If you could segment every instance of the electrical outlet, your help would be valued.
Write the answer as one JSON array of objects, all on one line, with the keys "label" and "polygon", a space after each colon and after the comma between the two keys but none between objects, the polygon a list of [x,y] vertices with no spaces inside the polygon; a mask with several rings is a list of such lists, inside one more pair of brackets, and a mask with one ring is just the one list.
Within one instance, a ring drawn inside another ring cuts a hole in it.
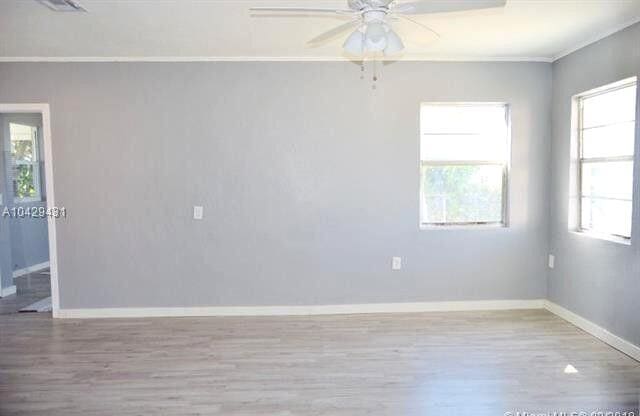
[{"label": "electrical outlet", "polygon": [[392,270],[401,270],[402,266],[402,258],[400,257],[392,257]]},{"label": "electrical outlet", "polygon": [[197,220],[202,220],[203,218],[203,207],[201,206],[194,206],[193,209],[193,218]]},{"label": "electrical outlet", "polygon": [[555,264],[555,256],[551,254],[549,254],[548,259],[548,267],[551,269],[553,269]]}]

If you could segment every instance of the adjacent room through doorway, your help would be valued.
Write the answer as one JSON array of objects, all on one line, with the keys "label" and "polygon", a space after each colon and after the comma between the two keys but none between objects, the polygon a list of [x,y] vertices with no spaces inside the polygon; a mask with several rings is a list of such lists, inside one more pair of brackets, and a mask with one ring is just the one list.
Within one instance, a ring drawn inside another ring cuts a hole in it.
[{"label": "adjacent room through doorway", "polygon": [[0,302],[0,314],[23,312],[51,312],[51,283],[49,261],[46,196],[44,168],[43,127],[41,114],[33,113],[0,113],[0,147],[2,151],[0,162],[0,284],[2,295]]}]

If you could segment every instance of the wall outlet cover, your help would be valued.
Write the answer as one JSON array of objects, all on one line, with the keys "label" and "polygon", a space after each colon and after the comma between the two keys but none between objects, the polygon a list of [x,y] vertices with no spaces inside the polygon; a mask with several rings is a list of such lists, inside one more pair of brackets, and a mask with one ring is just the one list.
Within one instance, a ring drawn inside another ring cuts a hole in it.
[{"label": "wall outlet cover", "polygon": [[392,270],[401,270],[402,266],[402,258],[400,257],[392,257]]},{"label": "wall outlet cover", "polygon": [[201,206],[194,206],[193,209],[193,217],[194,219],[199,220],[203,219],[203,207]]},{"label": "wall outlet cover", "polygon": [[555,256],[551,254],[549,254],[548,259],[548,267],[551,269],[553,269],[555,264]]}]

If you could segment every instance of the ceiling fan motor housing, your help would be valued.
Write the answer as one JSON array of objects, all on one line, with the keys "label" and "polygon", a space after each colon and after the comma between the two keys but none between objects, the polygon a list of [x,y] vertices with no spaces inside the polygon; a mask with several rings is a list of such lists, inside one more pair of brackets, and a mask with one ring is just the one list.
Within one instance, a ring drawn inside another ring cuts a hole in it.
[{"label": "ceiling fan motor housing", "polygon": [[348,0],[349,9],[350,8],[353,10],[359,11],[369,9],[387,8],[390,3],[395,0]]},{"label": "ceiling fan motor housing", "polygon": [[384,21],[387,13],[383,11],[373,10],[369,11],[365,11],[362,15],[364,23],[367,23]]}]

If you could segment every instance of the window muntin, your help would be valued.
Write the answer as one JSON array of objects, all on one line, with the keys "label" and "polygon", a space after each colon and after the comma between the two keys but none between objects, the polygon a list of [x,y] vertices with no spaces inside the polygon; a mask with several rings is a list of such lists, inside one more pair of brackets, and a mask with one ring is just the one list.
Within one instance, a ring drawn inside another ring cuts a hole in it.
[{"label": "window muntin", "polygon": [[631,235],[635,130],[635,124],[637,83],[634,81],[598,90],[594,93],[588,93],[577,97],[578,123],[578,187],[579,214],[578,231],[587,232],[629,239]]},{"label": "window muntin", "polygon": [[12,177],[14,194],[14,201],[18,203],[24,202],[37,201],[41,199],[40,180],[40,165],[38,143],[38,130],[36,127],[14,123],[9,123],[11,147]]},{"label": "window muntin", "polygon": [[509,131],[508,108],[505,104],[489,103],[444,103],[440,104],[423,104],[421,108],[420,181],[420,221],[423,226],[491,224],[506,225],[506,196],[508,167]]}]

